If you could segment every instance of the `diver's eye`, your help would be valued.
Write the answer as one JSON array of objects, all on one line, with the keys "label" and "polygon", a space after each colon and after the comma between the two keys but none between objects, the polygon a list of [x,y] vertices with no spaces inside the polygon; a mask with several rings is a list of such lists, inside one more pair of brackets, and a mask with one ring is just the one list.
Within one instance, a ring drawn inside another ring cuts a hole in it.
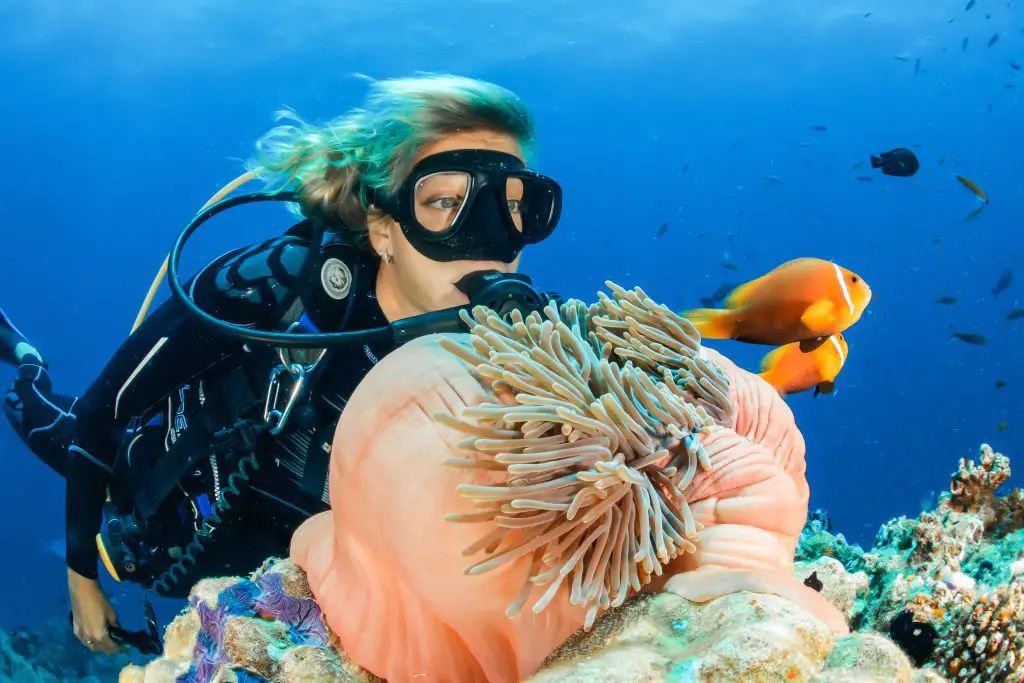
[{"label": "diver's eye", "polygon": [[507,202],[508,209],[511,214],[516,214],[520,213],[522,200],[516,199],[508,199]]},{"label": "diver's eye", "polygon": [[457,208],[461,205],[461,199],[456,197],[443,197],[429,202],[430,206],[436,209],[445,210],[449,210]]}]

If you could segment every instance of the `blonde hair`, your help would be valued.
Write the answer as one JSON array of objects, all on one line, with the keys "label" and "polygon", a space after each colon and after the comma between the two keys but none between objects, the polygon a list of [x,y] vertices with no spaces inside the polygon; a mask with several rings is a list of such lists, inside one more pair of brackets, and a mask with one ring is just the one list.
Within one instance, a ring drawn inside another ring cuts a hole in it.
[{"label": "blonde hair", "polygon": [[423,146],[460,130],[490,129],[515,137],[527,154],[535,141],[534,121],[520,98],[509,90],[488,82],[451,75],[424,74],[408,78],[373,81],[365,105],[323,125],[308,124],[292,110],[278,111],[278,121],[285,122],[266,133],[256,144],[257,155],[248,165],[273,191],[296,190],[303,215],[325,220],[328,229],[352,231],[357,243],[367,248],[368,189],[392,197],[412,169],[414,157]]}]

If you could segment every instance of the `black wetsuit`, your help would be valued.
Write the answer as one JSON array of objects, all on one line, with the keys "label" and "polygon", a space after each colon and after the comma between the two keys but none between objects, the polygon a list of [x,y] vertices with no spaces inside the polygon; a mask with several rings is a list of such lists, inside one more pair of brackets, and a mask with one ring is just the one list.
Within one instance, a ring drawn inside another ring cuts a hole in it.
[{"label": "black wetsuit", "polygon": [[[129,421],[140,416],[165,417],[158,457],[188,442],[179,435],[187,427],[181,414],[196,414],[230,367],[239,368],[259,386],[278,363],[277,349],[246,347],[240,340],[216,335],[172,298],[158,307],[120,347],[99,376],[78,399],[54,394],[46,368],[23,364],[5,402],[5,412],[27,446],[66,481],[67,564],[85,577],[97,577],[97,550],[95,541],[115,461]],[[329,449],[338,415],[360,379],[394,346],[378,342],[338,348],[323,358],[304,418],[273,438],[260,439],[258,452],[260,466],[226,521],[177,585],[161,592],[182,596],[195,581],[208,575],[248,573],[267,556],[286,554],[291,534],[302,521],[327,507],[326,477]],[[377,270],[376,258],[353,247],[335,242],[324,246],[305,283],[299,280],[308,245],[300,229],[289,234],[223,255],[194,277],[188,288],[198,306],[229,322],[264,329],[283,329],[300,310],[322,332],[376,328],[387,324],[374,293]],[[174,508],[165,508],[156,527],[188,527],[192,520],[174,519]],[[306,291],[297,306],[297,292]]]}]

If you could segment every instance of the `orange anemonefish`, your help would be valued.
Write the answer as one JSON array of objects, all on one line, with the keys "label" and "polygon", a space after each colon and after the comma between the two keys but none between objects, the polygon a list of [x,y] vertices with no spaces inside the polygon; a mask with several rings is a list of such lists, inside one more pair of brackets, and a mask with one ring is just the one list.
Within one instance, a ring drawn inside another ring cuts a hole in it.
[{"label": "orange anemonefish", "polygon": [[870,301],[872,293],[866,282],[856,274],[832,262],[815,258],[800,258],[784,263],[768,273],[733,290],[725,300],[723,309],[702,308],[686,311],[680,314],[691,321],[705,339],[734,339],[750,343],[778,345],[800,342],[802,351],[808,352],[822,345],[829,336],[842,332],[858,321]]},{"label": "orange anemonefish", "polygon": [[848,346],[842,333],[827,337],[826,343],[810,352],[801,351],[797,342],[776,348],[762,359],[760,376],[783,395],[801,392],[814,388],[814,397],[822,393],[830,394],[834,391],[835,379],[841,370],[848,355]]}]

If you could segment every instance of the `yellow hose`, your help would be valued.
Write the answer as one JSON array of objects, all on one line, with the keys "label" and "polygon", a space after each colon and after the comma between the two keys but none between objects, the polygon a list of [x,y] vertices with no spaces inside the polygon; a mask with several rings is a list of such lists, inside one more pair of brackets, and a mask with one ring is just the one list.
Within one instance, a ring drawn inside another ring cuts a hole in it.
[{"label": "yellow hose", "polygon": [[[165,259],[150,287],[134,322],[131,332],[135,331],[143,322],[160,287],[166,277],[169,259],[169,255]],[[201,207],[200,212],[204,210],[241,186],[256,178],[256,171],[249,171],[239,176],[223,187],[215,194]]]}]

